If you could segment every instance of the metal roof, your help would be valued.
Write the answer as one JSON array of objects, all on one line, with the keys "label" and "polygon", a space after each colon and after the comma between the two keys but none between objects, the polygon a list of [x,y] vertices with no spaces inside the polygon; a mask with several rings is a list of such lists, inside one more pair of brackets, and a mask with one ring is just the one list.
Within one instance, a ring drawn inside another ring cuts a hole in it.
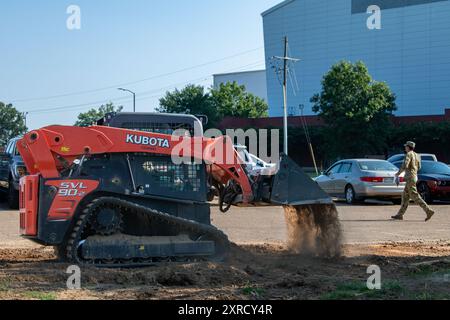
[{"label": "metal roof", "polygon": [[225,73],[213,74],[214,77],[218,76],[222,76],[243,74],[257,73],[266,72],[266,69],[261,69],[259,70],[255,70],[243,71],[231,72]]}]

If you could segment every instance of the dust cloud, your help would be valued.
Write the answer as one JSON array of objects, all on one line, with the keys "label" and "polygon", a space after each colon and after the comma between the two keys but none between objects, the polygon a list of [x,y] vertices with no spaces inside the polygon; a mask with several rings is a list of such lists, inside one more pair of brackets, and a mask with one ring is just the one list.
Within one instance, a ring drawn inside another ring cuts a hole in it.
[{"label": "dust cloud", "polygon": [[288,232],[288,245],[290,250],[297,254],[308,255],[312,255],[327,258],[333,258],[341,256],[342,238],[342,231],[338,216],[337,210],[335,204],[318,204],[320,205],[288,206],[284,207],[286,221]]}]

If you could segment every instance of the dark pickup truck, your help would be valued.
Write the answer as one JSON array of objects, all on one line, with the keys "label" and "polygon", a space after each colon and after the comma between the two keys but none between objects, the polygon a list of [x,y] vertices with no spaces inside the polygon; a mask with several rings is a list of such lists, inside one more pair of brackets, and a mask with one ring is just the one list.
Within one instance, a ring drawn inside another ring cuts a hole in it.
[{"label": "dark pickup truck", "polygon": [[26,175],[27,173],[26,167],[16,147],[16,143],[21,138],[16,138],[9,141],[4,152],[0,154],[0,197],[6,199],[11,209],[18,209],[19,203],[19,184],[20,178]]}]

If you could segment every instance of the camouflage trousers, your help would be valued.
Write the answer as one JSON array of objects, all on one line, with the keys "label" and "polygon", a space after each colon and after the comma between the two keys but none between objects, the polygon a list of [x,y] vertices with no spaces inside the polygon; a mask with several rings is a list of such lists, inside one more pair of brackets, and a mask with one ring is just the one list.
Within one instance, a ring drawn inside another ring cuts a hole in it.
[{"label": "camouflage trousers", "polygon": [[400,216],[404,216],[407,210],[411,200],[417,205],[421,207],[427,214],[433,212],[432,210],[422,198],[418,192],[417,187],[417,179],[412,178],[406,180],[406,185],[402,198],[402,205],[400,210],[398,214]]}]

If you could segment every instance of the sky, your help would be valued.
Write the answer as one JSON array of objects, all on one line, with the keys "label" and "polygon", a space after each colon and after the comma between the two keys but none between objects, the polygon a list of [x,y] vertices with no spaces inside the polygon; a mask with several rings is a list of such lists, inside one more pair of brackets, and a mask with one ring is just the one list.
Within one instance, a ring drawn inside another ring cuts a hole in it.
[{"label": "sky", "polygon": [[[116,89],[124,87],[137,93],[137,112],[153,112],[165,92],[192,83],[211,87],[213,74],[265,68],[263,29],[261,13],[282,0],[120,0],[16,0],[0,2],[0,101],[13,104],[20,112],[28,112],[27,125],[30,130],[53,124],[73,125],[79,113],[109,102],[124,106],[124,111],[132,111],[132,95]],[[67,12],[70,5],[76,5],[80,10],[80,29],[69,30],[66,20],[77,23],[72,14]]]}]

